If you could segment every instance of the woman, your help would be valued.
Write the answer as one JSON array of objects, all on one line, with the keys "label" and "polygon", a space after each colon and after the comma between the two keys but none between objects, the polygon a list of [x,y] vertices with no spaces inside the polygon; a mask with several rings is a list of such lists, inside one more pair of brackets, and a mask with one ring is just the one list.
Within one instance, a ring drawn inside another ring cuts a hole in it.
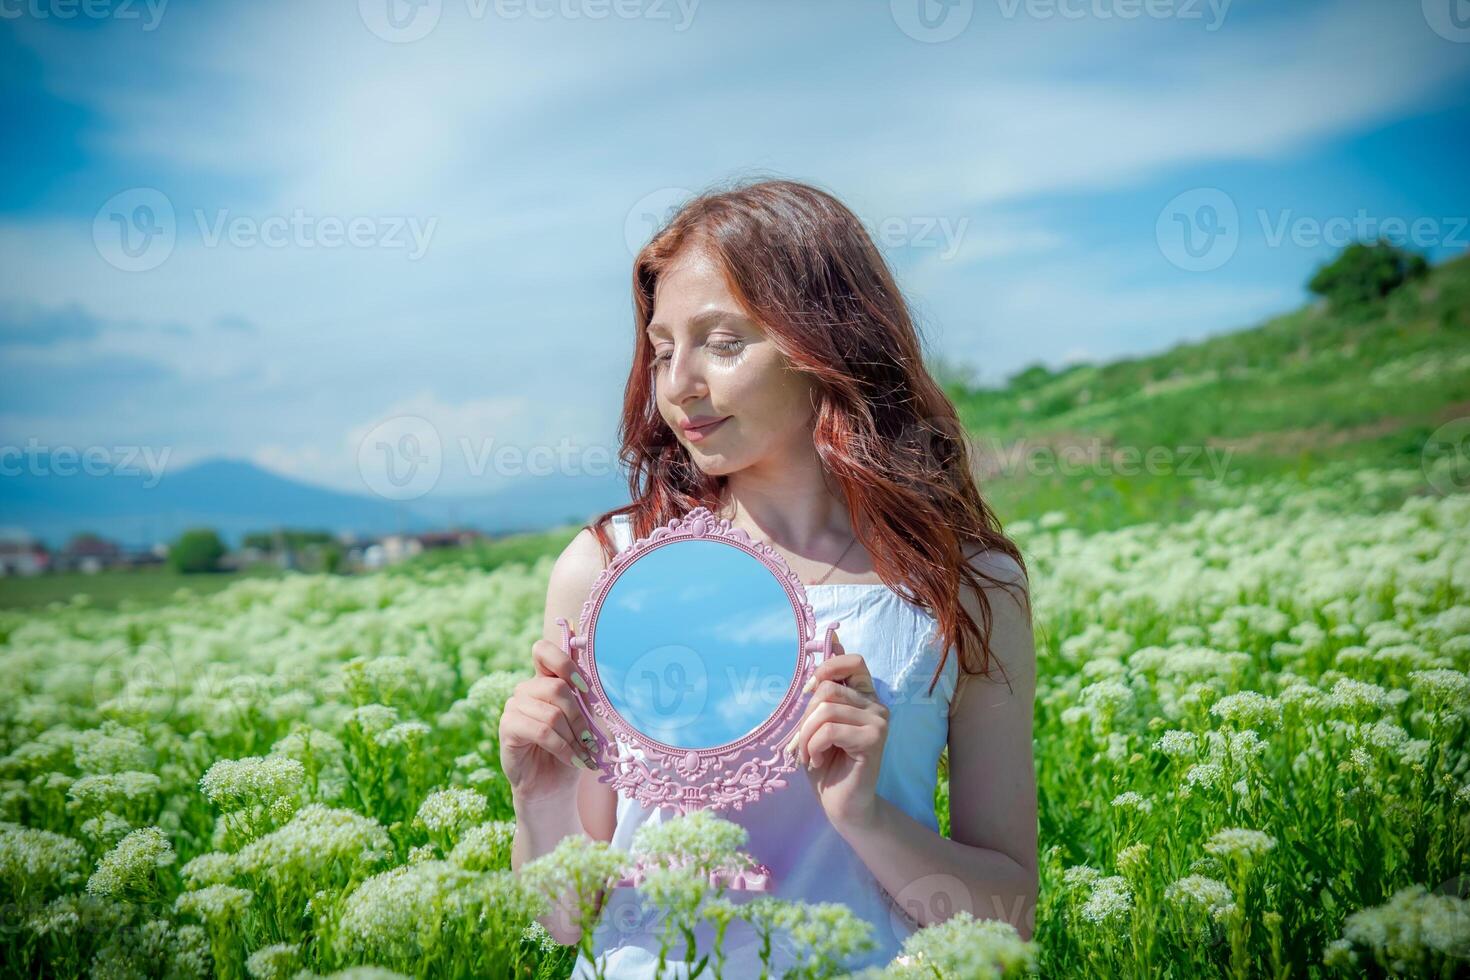
[{"label": "woman", "polygon": [[[848,961],[851,968],[890,961],[909,932],[966,909],[978,918],[1007,919],[1030,938],[1037,894],[1036,787],[1032,748],[1035,657],[1024,561],[978,493],[954,407],[924,367],[918,336],[892,275],[859,220],[832,195],[798,182],[764,181],[699,196],[686,204],[639,254],[633,269],[637,334],[621,424],[622,458],[630,464],[633,503],[584,527],[559,558],[551,574],[542,639],[532,647],[536,672],[507,703],[500,726],[502,764],[513,789],[517,819],[513,866],[547,853],[568,834],[583,834],[627,848],[638,825],[667,818],[602,785],[580,739],[585,726],[570,686],[587,687],[559,645],[558,617],[574,623],[595,579],[619,547],[701,504],[777,549],[805,585],[818,622],[843,622],[837,655],[823,663],[791,746],[808,775],[738,811],[720,812],[749,830],[748,853],[771,868],[778,898],[842,902],[873,925],[874,948]],[[593,947],[609,978],[654,977],[661,927],[630,888],[607,895]],[[758,975],[756,932],[738,919],[725,935],[725,976]],[[939,756],[949,747],[951,836],[940,835],[933,806]],[[560,942],[578,941],[566,915],[547,919]],[[592,976],[592,965],[582,956],[575,975]],[[777,947],[773,975],[780,976],[785,950]],[[664,975],[685,976],[676,961]]]}]

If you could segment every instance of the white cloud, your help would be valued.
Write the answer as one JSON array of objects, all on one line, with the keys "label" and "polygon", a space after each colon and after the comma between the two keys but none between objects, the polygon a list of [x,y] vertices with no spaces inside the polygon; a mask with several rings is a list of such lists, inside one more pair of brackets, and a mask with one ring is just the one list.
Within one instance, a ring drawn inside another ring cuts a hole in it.
[{"label": "white cloud", "polygon": [[[661,186],[696,186],[753,167],[814,181],[835,191],[866,219],[926,215],[970,222],[956,255],[921,254],[902,276],[952,352],[1005,367],[1084,347],[1098,356],[1247,322],[1295,295],[1290,286],[1118,277],[1110,255],[1074,276],[1062,268],[1082,230],[1028,209],[1045,195],[1100,195],[1216,161],[1267,159],[1412,109],[1466,73],[1465,51],[1428,31],[1415,4],[1353,3],[1234,12],[1214,33],[1146,21],[1062,23],[978,18],[966,35],[941,47],[915,43],[895,28],[884,3],[862,10],[847,4],[700,5],[690,31],[637,22],[467,20],[464,4],[447,3],[439,29],[418,44],[388,45],[365,30],[354,5],[252,4],[169,10],[160,31],[63,31],[29,20],[16,33],[40,55],[47,89],[96,115],[77,137],[97,163],[74,183],[106,197],[145,179],[167,192],[180,213],[179,241],[163,266],[137,275],[108,267],[92,242],[90,209],[0,219],[1,301],[80,307],[111,320],[194,327],[185,338],[119,330],[27,355],[46,368],[113,358],[143,359],[188,382],[178,396],[98,404],[82,389],[67,414],[10,411],[0,422],[98,440],[118,430],[166,432],[182,458],[216,453],[249,456],[276,470],[345,487],[356,486],[353,438],[393,412],[433,418],[448,440],[553,445],[564,436],[607,444],[613,439],[629,348],[627,209]],[[438,220],[427,253],[417,262],[389,249],[208,248],[190,228],[195,208],[260,218],[303,209],[314,216],[409,215]],[[473,466],[450,452],[443,485],[471,479]],[[223,317],[244,318],[255,332],[199,329]],[[989,282],[987,268],[1004,261],[1006,281]],[[810,61],[813,43],[839,54]]]}]

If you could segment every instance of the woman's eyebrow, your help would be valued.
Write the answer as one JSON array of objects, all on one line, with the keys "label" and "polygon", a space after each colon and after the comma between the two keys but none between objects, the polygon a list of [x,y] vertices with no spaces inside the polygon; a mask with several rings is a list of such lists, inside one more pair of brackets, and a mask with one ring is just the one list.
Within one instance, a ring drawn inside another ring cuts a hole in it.
[{"label": "woman's eyebrow", "polygon": [[[691,329],[710,328],[726,321],[738,321],[744,319],[742,315],[731,311],[719,310],[708,310],[694,316],[690,321]],[[657,333],[667,335],[671,333],[670,328],[663,324],[655,322],[646,327],[646,333],[650,335]]]}]

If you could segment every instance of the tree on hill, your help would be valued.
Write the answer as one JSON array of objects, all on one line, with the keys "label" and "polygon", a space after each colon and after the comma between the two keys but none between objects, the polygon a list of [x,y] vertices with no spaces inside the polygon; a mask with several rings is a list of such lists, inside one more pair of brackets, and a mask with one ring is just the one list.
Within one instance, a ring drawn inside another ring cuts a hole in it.
[{"label": "tree on hill", "polygon": [[1044,364],[1038,362],[1029,365],[1023,369],[1011,375],[1007,379],[1008,387],[1014,391],[1021,391],[1034,389],[1040,387],[1053,379],[1053,372]]},{"label": "tree on hill", "polygon": [[221,560],[226,552],[225,545],[214,530],[209,528],[197,528],[185,531],[171,546],[169,552],[169,564],[181,573],[191,573],[210,572],[219,570]]},{"label": "tree on hill", "polygon": [[1309,282],[1308,287],[1312,292],[1327,298],[1332,308],[1340,310],[1372,302],[1384,297],[1403,284],[1427,273],[1428,265],[1424,257],[1388,243],[1374,241],[1352,243],[1333,261],[1320,267]]}]

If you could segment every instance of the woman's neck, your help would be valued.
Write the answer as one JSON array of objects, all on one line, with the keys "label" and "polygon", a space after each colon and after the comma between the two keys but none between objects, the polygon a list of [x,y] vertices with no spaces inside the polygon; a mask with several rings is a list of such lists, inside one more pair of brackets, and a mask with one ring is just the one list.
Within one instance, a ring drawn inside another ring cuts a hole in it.
[{"label": "woman's neck", "polygon": [[[867,553],[860,542],[856,542],[845,506],[823,487],[821,494],[793,495],[784,499],[764,490],[751,490],[726,484],[716,516],[730,521],[732,527],[744,530],[752,539],[770,544],[782,554],[791,569],[804,583],[824,579],[827,584],[876,584],[880,581],[873,572]],[[833,567],[840,558],[843,568]]]}]

